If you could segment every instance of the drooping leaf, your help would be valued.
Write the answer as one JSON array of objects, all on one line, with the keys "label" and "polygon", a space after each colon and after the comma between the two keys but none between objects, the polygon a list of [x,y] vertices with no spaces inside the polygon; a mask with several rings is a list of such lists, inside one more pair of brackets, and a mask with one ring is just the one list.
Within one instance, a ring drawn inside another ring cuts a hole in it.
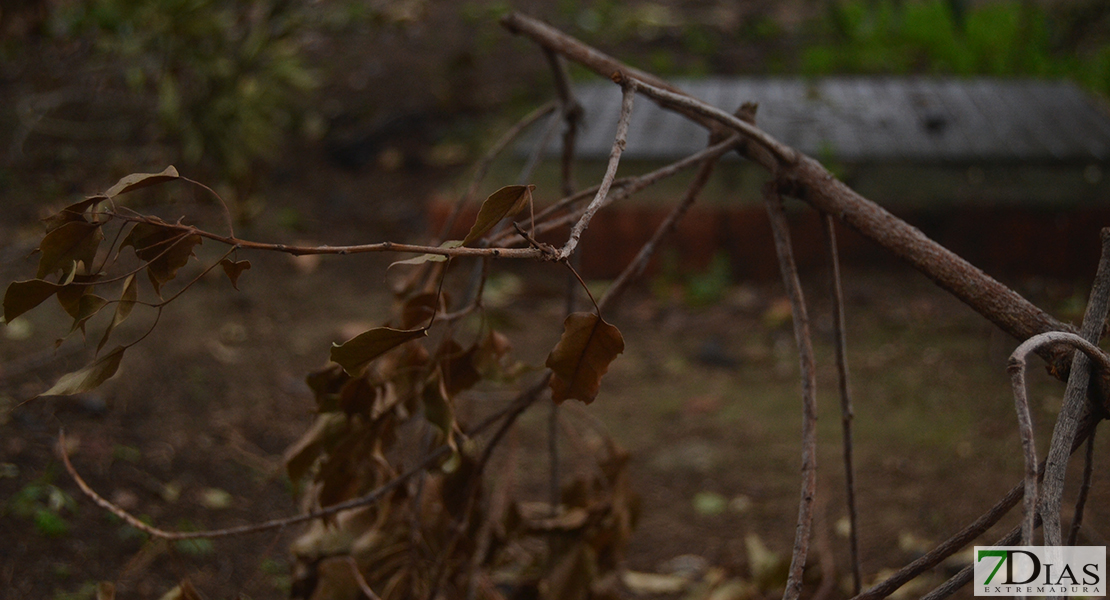
[{"label": "drooping leaf", "polygon": [[323,413],[336,411],[339,407],[339,394],[342,389],[351,378],[339,365],[330,364],[306,376],[306,383],[314,393],[317,404],[317,411]]},{"label": "drooping leaf", "polygon": [[564,332],[560,340],[547,358],[546,366],[554,371],[550,383],[553,399],[557,404],[573,397],[589,404],[595,399],[600,387],[601,378],[607,371],[610,364],[624,349],[623,337],[616,327],[606,322],[594,313],[580,312],[569,315],[564,322]]},{"label": "drooping leaf", "polygon": [[[439,254],[423,254],[412,258],[403,260],[396,261],[390,264],[388,268],[398,265],[418,265],[430,262],[443,262],[447,260],[447,256]],[[458,240],[450,240],[441,244],[439,247],[444,248],[454,248],[463,245],[463,242]]]},{"label": "drooping leaf", "polygon": [[60,211],[42,220],[46,227],[47,232],[51,232],[65,224],[72,222],[87,222],[84,213],[91,207],[108,199],[105,195],[89,197],[83,200],[65,207]]},{"label": "drooping leaf", "polygon": [[10,323],[17,317],[34,308],[64,288],[66,286],[38,279],[13,282],[7,288],[3,302],[5,323]]},{"label": "drooping leaf", "polygon": [[497,378],[504,372],[507,355],[511,352],[512,346],[508,338],[496,330],[490,330],[487,334],[479,343],[473,359],[474,366],[479,373],[488,378]]},{"label": "drooping leaf", "polygon": [[82,219],[69,222],[53,230],[44,237],[39,247],[42,254],[36,278],[41,279],[60,270],[64,270],[75,262],[84,263],[86,270],[91,269],[100,243],[103,238],[103,233],[99,224],[86,222]]},{"label": "drooping leaf", "polygon": [[378,327],[367,331],[341,344],[333,344],[330,356],[331,360],[341,365],[347,373],[356,376],[360,373],[367,364],[390,350],[407,342],[428,335],[425,329],[402,330],[385,327]]},{"label": "drooping leaf", "polygon": [[447,397],[452,398],[462,391],[468,389],[478,383],[482,378],[475,365],[479,349],[477,344],[466,350],[453,340],[443,347],[437,358],[442,376],[442,381]]},{"label": "drooping leaf", "polygon": [[454,410],[450,399],[445,388],[441,377],[435,376],[427,384],[422,395],[425,418],[439,430],[437,444],[447,443],[457,452],[456,442],[454,437],[455,423]]},{"label": "drooping leaf", "polygon": [[127,318],[132,310],[138,298],[138,290],[135,275],[131,274],[125,279],[122,292],[119,300],[112,320],[108,325],[97,347],[97,352],[99,352],[107,342],[113,330]]},{"label": "drooping leaf", "polygon": [[164,594],[159,600],[202,600],[202,598],[189,581],[188,579],[183,579],[178,585]]},{"label": "drooping leaf", "polygon": [[202,239],[199,235],[184,233],[166,226],[148,223],[137,223],[120,246],[132,246],[139,259],[147,262],[147,273],[156,293],[160,294],[160,289],[163,284],[174,279],[178,270],[185,265],[193,254],[194,247],[202,243]]},{"label": "drooping leaf", "polygon": [[87,392],[96,388],[116,373],[125,350],[125,346],[118,346],[110,352],[100,357],[82,369],[62,376],[55,385],[40,395],[45,396],[67,396]]},{"label": "drooping leaf", "polygon": [[180,176],[175,167],[171,165],[159,173],[136,173],[128,175],[122,178],[113,186],[102,195],[108,198],[112,198],[142,188],[178,179]]},{"label": "drooping leaf", "polygon": [[77,319],[81,311],[81,300],[86,295],[92,293],[94,286],[90,285],[100,278],[100,275],[73,275],[66,284],[63,289],[59,290],[57,297],[59,303],[69,316],[75,319]]},{"label": "drooping leaf", "polygon": [[95,315],[108,304],[107,300],[94,294],[84,294],[80,299],[77,313],[74,318],[74,322],[70,331],[71,334],[79,329],[84,333],[86,322]]},{"label": "drooping leaf", "polygon": [[379,388],[370,384],[366,377],[351,378],[339,392],[337,407],[349,416],[356,414],[367,416],[371,414],[379,395]]},{"label": "drooping leaf", "polygon": [[229,279],[234,289],[238,290],[237,282],[242,272],[251,268],[251,264],[248,260],[238,261],[234,261],[228,258],[224,258],[220,263],[225,273]]},{"label": "drooping leaf", "polygon": [[512,185],[501,188],[489,196],[483,203],[474,224],[462,242],[463,246],[469,245],[483,236],[505,217],[517,214],[532,201],[532,195],[535,185]]},{"label": "drooping leaf", "polygon": [[427,324],[436,312],[447,310],[449,304],[446,294],[442,296],[434,292],[429,292],[416,295],[405,301],[401,311],[401,328],[406,329],[412,329],[418,326]]},{"label": "drooping leaf", "polygon": [[103,581],[98,583],[97,588],[97,600],[115,600],[115,591],[116,593],[115,585],[111,582]]},{"label": "drooping leaf", "polygon": [[287,449],[284,454],[284,462],[291,481],[298,482],[304,477],[326,447],[332,443],[348,429],[348,421],[345,415],[338,413],[326,413],[318,416],[308,431],[296,442]]}]

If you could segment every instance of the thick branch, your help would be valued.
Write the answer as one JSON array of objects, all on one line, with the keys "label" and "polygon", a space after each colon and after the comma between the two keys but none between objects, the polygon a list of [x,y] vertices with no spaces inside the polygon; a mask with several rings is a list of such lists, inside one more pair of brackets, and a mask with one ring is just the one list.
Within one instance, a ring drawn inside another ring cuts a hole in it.
[{"label": "thick branch", "polygon": [[[903,585],[925,572],[937,566],[946,558],[954,554],[992,527],[1014,507],[1022,497],[1025,483],[1018,483],[1002,499],[972,523],[914,561],[900,569],[888,578],[851,599],[854,600],[878,600],[890,595]],[[1089,416],[1081,423],[1075,442],[1072,447],[1072,453],[1094,430],[1098,420]],[[1018,527],[1011,541],[1016,540],[1021,531]],[[1043,473],[1043,464],[1038,472]]]},{"label": "thick branch", "polygon": [[[1070,447],[1080,420],[1087,411],[1090,383],[1087,356],[1097,364],[1099,359],[1081,346],[1082,354],[1076,353],[1060,411],[1054,430],[1046,462],[1046,468],[1040,509],[1044,524],[1045,545],[1061,545],[1060,511]],[[1110,229],[1102,229],[1101,234],[1102,252],[1083,320],[1079,339],[1096,345],[1102,335],[1110,300]],[[1107,381],[1110,371],[1104,363],[1098,366],[1102,381]],[[1106,356],[1099,351],[1098,356]]]},{"label": "thick branch", "polygon": [[[1010,357],[1009,366],[1025,464],[1024,515],[1020,545],[1032,545],[1032,533],[1038,495],[1037,462],[1034,437],[1025,381],[1025,368],[1028,355],[1040,347],[1051,344],[1066,343],[1074,346],[1097,364],[1102,372],[1110,372],[1110,358],[1097,347],[1075,334],[1060,332],[1051,332],[1035,336],[1018,346]],[[1082,380],[1077,386],[1084,399],[1087,386],[1086,366],[1077,359],[1074,364],[1082,369]],[[1048,519],[1045,515],[1045,526],[1046,545],[1060,545],[1059,539],[1051,539],[1051,535],[1048,529]],[[1072,439],[1067,439],[1062,464],[1066,464]],[[1058,499],[1055,519],[1057,538],[1059,533]],[[1074,432],[1078,425],[1078,413],[1069,438],[1074,438]],[[1080,377],[1081,372],[1078,367],[1072,374],[1070,378]],[[1053,464],[1050,457],[1048,469]],[[1062,411],[1060,420],[1066,416]],[[1073,387],[1069,381],[1069,390]]]},{"label": "thick branch", "polygon": [[[1049,331],[1072,331],[1071,327],[1060,322],[966,261],[929,238],[919,231],[844,185],[816,161],[798,153],[798,160],[777,173],[782,194],[794,196],[833,216],[906,261],[1012,336],[1021,340]],[[630,67],[550,27],[523,15],[512,13],[501,21],[511,31],[526,35],[543,47],[553,50],[605,77],[620,73],[676,94],[683,93],[657,78]],[[1066,347],[1054,346],[1040,350],[1039,354],[1048,361],[1058,378],[1065,379],[1070,368],[1072,351]],[[776,167],[761,156],[762,146],[742,150],[744,155],[772,170]],[[708,127],[707,116],[665,103],[664,108],[677,111]],[[704,102],[694,101],[709,108]]]}]

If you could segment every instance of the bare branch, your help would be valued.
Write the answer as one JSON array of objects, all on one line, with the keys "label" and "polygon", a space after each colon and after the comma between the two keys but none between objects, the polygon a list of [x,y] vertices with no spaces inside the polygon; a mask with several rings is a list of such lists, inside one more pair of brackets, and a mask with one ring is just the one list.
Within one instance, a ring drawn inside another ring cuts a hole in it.
[{"label": "bare branch", "polygon": [[593,200],[589,204],[581,217],[571,230],[570,237],[558,254],[560,260],[565,260],[573,253],[583,233],[586,229],[594,215],[601,207],[605,200],[616,174],[620,159],[626,144],[628,128],[631,117],[635,94],[634,89],[629,86],[622,86],[622,99],[621,110],[614,141],[610,154],[606,171]]},{"label": "bare branch", "polygon": [[[889,596],[904,584],[938,565],[946,558],[954,554],[992,527],[1014,507],[1022,497],[1024,488],[1024,481],[1012,487],[1008,493],[985,513],[970,524],[914,561],[903,567],[886,579],[853,598],[852,600],[877,600]],[[1080,425],[1073,451],[1091,434],[1098,422],[1097,418],[1087,415]],[[1011,541],[1016,540],[1021,530],[1017,528]],[[1038,471],[1043,474],[1044,465]]]},{"label": "bare branch", "polygon": [[[635,90],[659,102],[665,107],[678,107],[707,117],[747,137],[771,152],[780,160],[788,164],[794,163],[797,159],[798,152],[775,139],[754,125],[713,106],[695,99],[685,94],[673,92],[661,87],[633,78],[627,78]],[[622,80],[614,78],[619,84]]]},{"label": "bare branch", "polygon": [[159,226],[186,234],[193,234],[239,248],[286,253],[296,256],[307,255],[343,255],[382,252],[393,252],[427,254],[434,254],[448,257],[467,256],[482,256],[498,258],[535,259],[544,257],[543,253],[533,249],[457,247],[452,248],[383,242],[370,244],[341,246],[304,246],[256,242],[223,236],[188,225],[167,223],[153,218],[138,216],[125,216],[116,214],[116,217],[129,221],[146,223]]},{"label": "bare branch", "polygon": [[[1061,545],[1061,533],[1060,512],[1068,459],[1079,421],[1088,410],[1087,403],[1090,392],[1090,379],[1085,354],[1098,363],[1097,358],[1084,351],[1084,354],[1075,354],[1060,413],[1057,418],[1047,458],[1042,499],[1040,509],[1044,523],[1045,545]],[[1110,229],[1103,229],[1101,233],[1102,251],[1080,332],[1081,339],[1096,344],[1101,337],[1110,302]],[[1102,373],[1102,382],[1107,382],[1110,371],[1103,363],[1099,369]],[[1103,394],[1107,394],[1106,385],[1094,387]]]},{"label": "bare branch", "polygon": [[[835,217],[906,261],[1009,334],[1020,340],[1048,331],[1070,331],[1071,327],[1060,322],[949,250],[927,237],[923,233],[857,193],[838,180],[815,160],[797,153],[797,159],[786,165],[761,155],[762,146],[744,148],[741,153],[771,170],[779,182],[781,194],[794,196]],[[551,49],[605,77],[626,76],[676,94],[683,93],[657,78],[637,70],[529,17],[514,13],[503,18],[502,23],[513,32],[526,35],[542,46]],[[1063,347],[1046,347],[1039,352],[1050,364],[1059,378],[1064,379],[1069,371],[1073,352]],[[675,110],[712,129],[714,122],[703,115],[672,104],[665,104],[665,108]],[[699,110],[713,108],[700,102]]]},{"label": "bare branch", "polygon": [[817,419],[815,362],[806,307],[793,255],[788,227],[782,205],[782,201],[772,181],[764,189],[764,200],[769,215],[782,277],[790,300],[802,379],[803,397],[802,458],[802,481],[798,520],[790,569],[783,600],[796,600],[800,596],[803,580],[803,573],[810,542],[816,486],[816,423]]},{"label": "bare branch", "polygon": [[1084,466],[1080,490],[1076,502],[1073,519],[1066,544],[1068,546],[1076,546],[1078,537],[1082,524],[1085,507],[1091,488],[1093,472],[1094,450],[1094,443],[1096,430],[1093,430],[1087,440]]},{"label": "bare branch", "polygon": [[473,201],[481,184],[495,159],[516,139],[529,127],[558,108],[558,104],[552,101],[534,110],[520,120],[507,130],[503,134],[479,161],[466,191],[455,203],[450,214],[441,229],[438,240],[441,244],[447,237],[454,226],[463,206]]},{"label": "bare branch", "polygon": [[[441,445],[424,456],[409,470],[362,496],[296,516],[270,520],[256,524],[213,530],[181,532],[169,531],[149,525],[101,496],[90,487],[77,472],[69,459],[64,431],[59,431],[58,451],[67,471],[84,494],[98,505],[119,517],[132,526],[154,537],[170,540],[209,539],[249,534],[291,526],[378,502],[387,494],[433,465],[437,464],[440,459],[454,451],[450,444]],[[469,432],[468,436],[475,436],[504,418],[505,422],[495,435],[483,454],[483,462],[488,460],[488,453],[516,418],[532,403],[542,390],[547,388],[549,373],[535,384],[523,392],[506,407],[480,423]]]},{"label": "bare branch", "polygon": [[838,387],[841,403],[841,414],[843,441],[843,450],[846,484],[846,496],[850,527],[849,534],[850,561],[853,579],[853,594],[860,594],[862,581],[858,544],[858,516],[855,497],[852,424],[854,414],[851,397],[847,351],[844,301],[837,244],[835,220],[829,215],[824,215],[825,228],[829,251],[833,308],[835,345],[838,376]]},{"label": "bare branch", "polygon": [[[685,215],[703,190],[716,166],[716,157],[704,158],[701,166],[680,202],[657,228],[650,239],[643,245],[637,255],[622,271],[609,287],[599,302],[600,309],[604,310],[608,305],[617,301],[631,282],[640,277],[657,249],[660,242],[676,228],[678,223]],[[727,142],[734,145],[740,141],[739,135],[733,135],[723,142],[712,147],[724,146]]]},{"label": "bare branch", "polygon": [[[1009,366],[1025,461],[1025,482],[1024,515],[1021,541],[1023,546],[1031,544],[1033,523],[1038,498],[1035,444],[1025,382],[1025,369],[1027,356],[1039,347],[1051,344],[1068,343],[1094,361],[1103,373],[1110,373],[1110,357],[1091,343],[1076,334],[1061,332],[1050,332],[1035,336],[1018,346],[1010,357]],[[1054,462],[1051,453],[1045,472],[1046,480],[1054,464],[1066,465],[1078,420],[1084,408],[1088,378],[1084,359],[1076,358],[1070,379],[1081,379],[1075,386],[1079,391],[1079,410],[1074,411],[1075,427],[1067,438],[1054,436],[1054,448],[1058,440],[1067,443],[1063,459]],[[1042,517],[1045,523],[1045,545],[1060,546],[1059,513],[1059,497],[1056,498],[1054,519],[1044,512],[1052,505],[1047,503],[1042,509]],[[1061,429],[1060,423],[1065,417],[1063,410],[1057,422],[1057,431]],[[1073,389],[1073,385],[1069,379],[1068,391]],[[1055,534],[1048,529],[1055,524]],[[1062,487],[1063,476],[1061,472],[1059,480]]]}]

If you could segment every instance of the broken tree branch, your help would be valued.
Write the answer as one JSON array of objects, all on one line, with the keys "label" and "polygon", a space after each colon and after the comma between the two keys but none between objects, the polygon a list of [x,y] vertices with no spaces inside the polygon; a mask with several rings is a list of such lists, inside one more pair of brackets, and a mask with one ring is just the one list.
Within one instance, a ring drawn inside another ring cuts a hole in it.
[{"label": "broken tree branch", "polygon": [[[1071,327],[1062,323],[951,251],[925,236],[922,232],[860,195],[838,180],[815,160],[797,152],[797,160],[785,165],[761,163],[775,174],[782,194],[796,197],[835,217],[904,260],[1015,338],[1022,340],[1047,331],[1072,331]],[[501,22],[512,32],[526,35],[542,47],[552,50],[608,78],[618,73],[669,92],[689,97],[681,91],[656,78],[622,63],[536,20],[518,13],[510,13]],[[1051,365],[1058,378],[1065,379],[1070,368],[1072,353],[1068,347],[1050,346],[1037,352]],[[676,110],[706,127],[714,127],[706,116],[672,105],[663,105],[667,109]],[[758,160],[761,155],[750,147],[742,151],[746,157]],[[703,102],[690,98],[693,102],[712,109]]]}]

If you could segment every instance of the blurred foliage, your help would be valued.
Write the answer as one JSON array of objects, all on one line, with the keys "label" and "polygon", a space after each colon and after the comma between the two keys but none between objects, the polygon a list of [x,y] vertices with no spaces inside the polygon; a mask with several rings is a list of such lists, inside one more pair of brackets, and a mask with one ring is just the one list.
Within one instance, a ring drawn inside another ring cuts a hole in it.
[{"label": "blurred foliage", "polygon": [[132,90],[150,93],[156,100],[157,120],[164,135],[176,144],[184,162],[210,167],[222,181],[231,185],[234,198],[243,201],[253,187],[253,173],[260,163],[274,157],[286,134],[300,124],[305,114],[306,96],[317,84],[304,56],[303,28],[315,18],[303,3],[269,0],[242,3],[217,0],[89,0],[60,6],[54,16],[53,33],[66,38],[82,37],[90,39],[96,59],[120,65],[125,82]]},{"label": "blurred foliage", "polygon": [[970,5],[959,0],[924,0],[916,2],[902,2],[895,0],[848,0],[829,4],[825,16],[810,23],[807,38],[818,40],[802,49],[800,59],[801,72],[812,75],[835,73],[929,73],[967,75],[1069,77],[1102,94],[1110,94],[1110,46],[1102,33],[1080,27],[1081,22],[1102,15],[1097,6],[1050,7],[1030,2],[1007,1]]},{"label": "blurred foliage", "polygon": [[117,84],[150,99],[157,135],[176,149],[181,161],[200,170],[204,177],[220,183],[220,188],[242,218],[250,215],[251,198],[268,163],[277,157],[292,133],[316,137],[323,133],[322,119],[312,108],[316,103],[313,94],[325,78],[326,65],[315,66],[310,50],[314,40],[357,26],[378,27],[421,19],[425,0],[354,1],[262,0],[235,2],[228,0],[84,0],[53,5],[45,29],[56,42],[82,42],[89,48],[88,67],[115,74]]},{"label": "blurred foliage", "polygon": [[54,474],[53,469],[48,469],[42,476],[26,485],[8,499],[3,512],[32,521],[40,534],[49,537],[61,537],[69,533],[69,524],[63,513],[74,513],[77,509],[76,503],[71,496],[53,484]]}]

